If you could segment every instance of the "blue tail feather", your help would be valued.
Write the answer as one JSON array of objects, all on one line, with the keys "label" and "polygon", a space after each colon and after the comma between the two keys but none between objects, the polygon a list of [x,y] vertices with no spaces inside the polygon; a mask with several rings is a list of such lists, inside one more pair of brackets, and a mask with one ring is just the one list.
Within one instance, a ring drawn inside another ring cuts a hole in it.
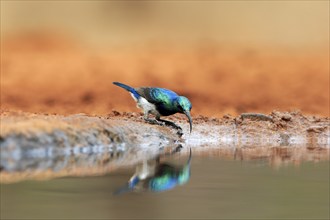
[{"label": "blue tail feather", "polygon": [[118,86],[124,89],[133,94],[136,99],[138,99],[140,96],[135,89],[127,85],[117,82],[113,82],[113,84]]}]

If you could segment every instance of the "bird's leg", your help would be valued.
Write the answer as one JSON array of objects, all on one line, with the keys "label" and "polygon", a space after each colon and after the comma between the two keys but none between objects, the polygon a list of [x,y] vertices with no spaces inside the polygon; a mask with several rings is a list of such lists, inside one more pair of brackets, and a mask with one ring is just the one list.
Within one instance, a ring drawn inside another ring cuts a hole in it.
[{"label": "bird's leg", "polygon": [[173,122],[161,119],[160,120],[160,116],[156,116],[156,120],[159,122],[161,122],[165,124],[165,126],[169,126],[175,128],[177,131],[178,129],[178,133],[181,137],[183,135],[182,130],[182,128],[174,123]]},{"label": "bird's leg", "polygon": [[170,126],[178,130],[182,130],[182,128],[174,123],[170,121],[164,120],[159,118],[155,120],[158,120],[156,121],[163,122],[166,126]]},{"label": "bird's leg", "polygon": [[157,121],[153,119],[148,118],[144,118],[145,121],[151,124],[152,124],[163,125]]},{"label": "bird's leg", "polygon": [[144,120],[149,123],[152,124],[162,125],[163,124],[157,121],[158,120],[150,119],[148,116],[148,112],[144,112]]},{"label": "bird's leg", "polygon": [[161,119],[160,120],[160,115],[156,115],[156,120],[152,119],[151,120],[148,116],[149,114],[150,113],[146,112],[144,114],[144,120],[149,123],[152,124],[156,124],[162,126],[169,126],[174,128],[179,131],[176,133],[181,137],[183,135],[182,128],[174,123],[173,122]]}]

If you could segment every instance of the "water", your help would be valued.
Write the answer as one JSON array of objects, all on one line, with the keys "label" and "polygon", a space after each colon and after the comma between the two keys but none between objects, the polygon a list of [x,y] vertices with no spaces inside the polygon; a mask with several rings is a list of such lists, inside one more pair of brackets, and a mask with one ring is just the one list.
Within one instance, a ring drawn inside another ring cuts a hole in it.
[{"label": "water", "polygon": [[[224,157],[214,154],[199,153],[193,149],[190,167],[190,177],[183,185],[178,184],[170,190],[159,192],[153,192],[145,188],[117,195],[113,194],[124,186],[136,171],[136,167],[123,167],[116,170],[95,176],[65,177],[41,181],[33,180],[25,180],[8,184],[1,184],[1,204],[0,209],[1,219],[66,219],[70,218],[81,219],[105,219],[138,218],[143,219],[174,218],[203,219],[207,218],[226,219],[263,219],[270,218],[274,219],[295,218],[314,219],[318,218],[329,219],[329,160],[304,160],[297,163],[295,157],[288,163],[283,159],[282,165],[274,165],[269,158],[261,157],[252,160],[238,157]],[[161,158],[158,165],[166,162],[179,171],[187,162],[188,151],[184,149],[182,152],[171,156]],[[157,160],[148,160],[151,167],[158,161]],[[289,156],[284,154],[284,159]]]}]

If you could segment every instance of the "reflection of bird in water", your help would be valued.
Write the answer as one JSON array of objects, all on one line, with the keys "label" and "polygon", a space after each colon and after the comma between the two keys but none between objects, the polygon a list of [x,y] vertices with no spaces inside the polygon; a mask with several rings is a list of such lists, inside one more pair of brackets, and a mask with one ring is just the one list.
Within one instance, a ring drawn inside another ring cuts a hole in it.
[{"label": "reflection of bird in water", "polygon": [[114,192],[115,195],[121,194],[126,192],[135,191],[139,192],[146,191],[159,192],[173,189],[177,186],[182,185],[188,182],[190,178],[190,165],[192,153],[190,148],[189,158],[187,162],[184,166],[176,166],[166,163],[159,163],[159,157],[153,160],[145,161],[137,166],[135,174],[131,177],[127,184],[123,187]]},{"label": "reflection of bird in water", "polygon": [[[124,84],[118,82],[114,82],[114,84],[130,92],[134,100],[136,101],[139,108],[143,109],[144,113],[144,120],[150,123],[155,124],[161,125],[165,124],[165,125],[173,127],[178,130],[181,135],[182,129],[178,126],[172,122],[166,120],[160,119],[160,116],[168,116],[177,113],[183,113],[188,117],[190,126],[190,133],[192,130],[192,120],[190,115],[190,111],[192,107],[191,103],[186,97],[177,95],[175,92],[162,88],[143,87],[137,88],[133,88]],[[152,114],[156,116],[156,120],[150,119],[147,115]]]}]

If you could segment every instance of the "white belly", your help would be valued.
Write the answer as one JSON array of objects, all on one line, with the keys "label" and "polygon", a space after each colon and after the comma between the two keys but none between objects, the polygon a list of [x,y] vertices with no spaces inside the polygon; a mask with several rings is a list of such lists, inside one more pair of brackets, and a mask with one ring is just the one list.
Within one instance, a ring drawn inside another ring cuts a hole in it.
[{"label": "white belly", "polygon": [[137,103],[137,107],[141,109],[143,109],[143,110],[145,114],[149,114],[150,112],[150,114],[159,115],[158,111],[156,109],[155,105],[147,101],[145,98],[141,97],[137,100],[132,93],[131,95],[133,98]]},{"label": "white belly", "polygon": [[141,97],[141,99],[140,97],[137,103],[137,106],[142,109],[146,113],[150,113],[156,115],[158,115],[158,111],[156,109],[155,105],[147,101],[145,98]]}]

